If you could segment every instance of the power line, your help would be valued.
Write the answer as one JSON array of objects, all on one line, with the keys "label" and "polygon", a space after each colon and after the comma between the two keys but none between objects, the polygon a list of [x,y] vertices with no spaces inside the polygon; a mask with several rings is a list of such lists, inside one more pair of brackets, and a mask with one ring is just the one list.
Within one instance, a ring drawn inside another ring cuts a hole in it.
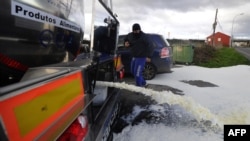
[{"label": "power line", "polygon": [[224,32],[222,27],[217,17],[217,22],[222,32]]}]

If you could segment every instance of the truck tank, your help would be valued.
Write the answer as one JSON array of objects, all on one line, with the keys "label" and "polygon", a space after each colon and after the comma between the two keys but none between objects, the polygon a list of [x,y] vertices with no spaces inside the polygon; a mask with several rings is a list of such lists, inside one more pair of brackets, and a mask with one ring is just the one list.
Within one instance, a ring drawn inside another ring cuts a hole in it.
[{"label": "truck tank", "polygon": [[78,52],[80,44],[83,39],[84,19],[84,5],[83,0],[7,0],[1,1],[0,10],[0,83],[0,87],[19,82],[22,77],[28,68],[33,67],[41,66],[63,62],[69,62],[74,60]]}]

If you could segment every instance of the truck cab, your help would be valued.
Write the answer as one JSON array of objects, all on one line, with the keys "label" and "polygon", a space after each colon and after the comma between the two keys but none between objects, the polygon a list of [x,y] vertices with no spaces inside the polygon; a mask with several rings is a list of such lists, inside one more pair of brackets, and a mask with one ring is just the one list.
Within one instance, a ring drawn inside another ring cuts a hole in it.
[{"label": "truck cab", "polygon": [[[119,101],[120,89],[99,85],[103,82],[115,82],[119,81],[116,51],[117,37],[119,26],[119,22],[106,2],[99,0],[98,3],[109,15],[104,19],[105,29],[107,31],[104,38],[99,37],[93,33],[93,38],[89,44],[96,47],[87,51],[81,51],[81,46],[83,42],[84,28],[84,23],[83,0],[57,1],[52,0],[46,1],[36,0],[32,1],[24,0],[7,0],[2,3],[0,15],[1,20],[0,27],[1,31],[0,36],[0,82],[0,141],[19,140],[92,140],[112,140],[111,128],[117,115],[119,114],[120,105]],[[110,34],[111,27],[114,34]]]}]

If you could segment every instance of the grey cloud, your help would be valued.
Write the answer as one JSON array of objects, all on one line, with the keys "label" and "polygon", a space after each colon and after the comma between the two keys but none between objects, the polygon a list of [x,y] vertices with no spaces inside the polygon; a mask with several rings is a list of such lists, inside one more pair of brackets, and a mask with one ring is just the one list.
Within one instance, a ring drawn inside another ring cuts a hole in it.
[{"label": "grey cloud", "polygon": [[238,6],[246,3],[250,3],[250,1],[248,0],[117,0],[113,1],[115,5],[118,5],[124,7],[124,6],[128,8],[126,9],[136,8],[140,8],[141,11],[147,10],[148,8],[153,9],[167,9],[171,10],[184,12],[192,10],[192,11],[210,7],[215,9],[218,8],[230,8]]},{"label": "grey cloud", "polygon": [[243,36],[248,36],[249,38],[250,34],[249,36],[250,32],[250,26],[249,28],[250,19],[250,15],[245,15],[238,19],[237,20],[234,24],[234,35]]},{"label": "grey cloud", "polygon": [[[195,33],[199,34],[199,37],[203,37],[203,35],[209,35],[212,31],[212,25],[214,21],[215,11],[218,7],[219,10],[218,15],[218,23],[216,31],[224,32],[229,35],[231,34],[232,21],[235,15],[243,12],[244,16],[237,17],[235,21],[234,30],[234,35],[248,37],[250,38],[250,16],[249,12],[250,0],[113,0],[113,4],[114,12],[118,15],[118,19],[122,25],[120,27],[121,33],[130,31],[131,25],[135,22],[142,23],[143,29],[144,29],[150,32],[158,32],[166,34],[168,31],[171,32],[171,37],[185,34],[188,36]],[[201,18],[203,13],[206,18]],[[184,17],[189,16],[191,17]],[[183,21],[188,20],[190,21]]]}]

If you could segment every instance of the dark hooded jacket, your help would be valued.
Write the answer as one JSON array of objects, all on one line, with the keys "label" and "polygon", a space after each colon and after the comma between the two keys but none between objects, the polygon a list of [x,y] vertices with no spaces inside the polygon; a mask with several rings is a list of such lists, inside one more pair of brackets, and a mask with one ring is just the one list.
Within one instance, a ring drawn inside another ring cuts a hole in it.
[{"label": "dark hooded jacket", "polygon": [[135,34],[132,32],[130,33],[126,36],[124,41],[128,41],[130,45],[131,53],[132,57],[146,57],[151,58],[153,54],[153,46],[151,41],[147,34],[146,34],[143,32],[141,30],[139,34]]}]

